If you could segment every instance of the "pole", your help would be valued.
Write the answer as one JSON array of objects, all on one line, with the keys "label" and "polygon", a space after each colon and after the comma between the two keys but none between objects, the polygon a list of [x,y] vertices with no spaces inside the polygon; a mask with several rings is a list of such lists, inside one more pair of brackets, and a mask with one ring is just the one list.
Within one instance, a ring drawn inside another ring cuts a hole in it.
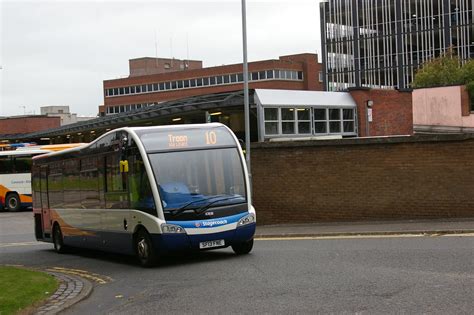
[{"label": "pole", "polygon": [[243,46],[243,65],[244,87],[244,104],[245,126],[245,138],[246,158],[246,162],[249,175],[251,181],[252,176],[251,175],[250,147],[250,134],[249,99],[248,76],[247,50],[247,42],[246,19],[246,1],[242,0],[242,24]]}]

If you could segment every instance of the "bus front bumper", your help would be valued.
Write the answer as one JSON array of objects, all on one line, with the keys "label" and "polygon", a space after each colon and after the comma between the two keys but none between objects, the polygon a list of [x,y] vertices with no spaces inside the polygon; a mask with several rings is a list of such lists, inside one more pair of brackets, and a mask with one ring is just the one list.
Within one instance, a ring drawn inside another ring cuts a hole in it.
[{"label": "bus front bumper", "polygon": [[190,250],[200,250],[200,244],[204,242],[213,241],[224,240],[224,245],[214,248],[222,248],[230,246],[234,244],[240,243],[251,240],[254,236],[256,228],[256,224],[254,223],[231,230],[217,233],[205,234],[189,235],[185,233],[169,234],[152,234],[151,237],[155,248],[161,253]]}]

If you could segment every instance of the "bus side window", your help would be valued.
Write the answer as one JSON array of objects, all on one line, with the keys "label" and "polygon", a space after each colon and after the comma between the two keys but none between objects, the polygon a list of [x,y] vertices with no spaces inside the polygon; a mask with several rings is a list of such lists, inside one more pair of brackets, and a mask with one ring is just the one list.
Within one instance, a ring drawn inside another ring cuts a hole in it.
[{"label": "bus side window", "polygon": [[138,148],[132,140],[129,150],[128,158],[130,165],[129,180],[130,200],[132,208],[143,211],[152,215],[157,216],[156,208],[149,180],[143,160]]},{"label": "bus side window", "polygon": [[8,156],[4,156],[6,157],[0,157],[0,174],[11,174],[13,171],[13,164],[11,158]]},{"label": "bus side window", "polygon": [[37,208],[41,208],[41,199],[40,192],[41,194],[40,183],[40,177],[39,166],[35,166],[32,170],[32,185],[33,203],[33,207]]},{"label": "bus side window", "polygon": [[31,172],[32,160],[32,156],[20,156],[15,158],[15,172],[18,173],[29,173]]}]

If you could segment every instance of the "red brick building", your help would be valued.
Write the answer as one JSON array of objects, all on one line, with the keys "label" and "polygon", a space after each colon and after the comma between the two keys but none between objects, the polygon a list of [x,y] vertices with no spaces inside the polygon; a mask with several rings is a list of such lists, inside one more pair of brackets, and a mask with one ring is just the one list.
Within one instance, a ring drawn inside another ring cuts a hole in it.
[{"label": "red brick building", "polygon": [[60,117],[51,117],[44,115],[34,115],[30,116],[16,116],[4,118],[0,118],[0,134],[7,135],[24,134],[46,130],[60,127]]},{"label": "red brick building", "polygon": [[[208,94],[237,91],[242,90],[243,86],[243,64],[237,64],[203,68],[201,61],[154,58],[131,59],[129,63],[130,71],[129,77],[104,81],[104,105],[99,108],[100,115],[106,115],[120,113],[156,104],[161,102]],[[323,91],[321,65],[316,54],[305,53],[278,57],[280,59],[249,62],[249,89],[278,89]]]}]

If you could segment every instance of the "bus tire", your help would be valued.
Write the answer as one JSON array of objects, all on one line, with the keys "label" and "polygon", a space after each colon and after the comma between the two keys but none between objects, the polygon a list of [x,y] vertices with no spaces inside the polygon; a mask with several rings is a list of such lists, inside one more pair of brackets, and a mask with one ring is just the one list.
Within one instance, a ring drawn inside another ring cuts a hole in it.
[{"label": "bus tire", "polygon": [[67,247],[64,244],[64,240],[62,232],[59,224],[55,224],[53,230],[53,239],[54,249],[56,252],[61,254],[66,252],[67,251]]},{"label": "bus tire", "polygon": [[156,265],[158,261],[158,256],[155,248],[154,247],[149,234],[145,229],[139,229],[136,235],[134,244],[135,248],[135,252],[140,263],[144,267],[152,267]]},{"label": "bus tire", "polygon": [[21,202],[18,194],[14,193],[9,193],[11,194],[8,194],[5,200],[5,207],[11,212],[16,212],[20,210],[21,206]]},{"label": "bus tire", "polygon": [[233,244],[232,247],[232,248],[235,253],[235,254],[240,255],[248,254],[252,250],[254,241],[253,238],[250,240],[245,242]]}]

